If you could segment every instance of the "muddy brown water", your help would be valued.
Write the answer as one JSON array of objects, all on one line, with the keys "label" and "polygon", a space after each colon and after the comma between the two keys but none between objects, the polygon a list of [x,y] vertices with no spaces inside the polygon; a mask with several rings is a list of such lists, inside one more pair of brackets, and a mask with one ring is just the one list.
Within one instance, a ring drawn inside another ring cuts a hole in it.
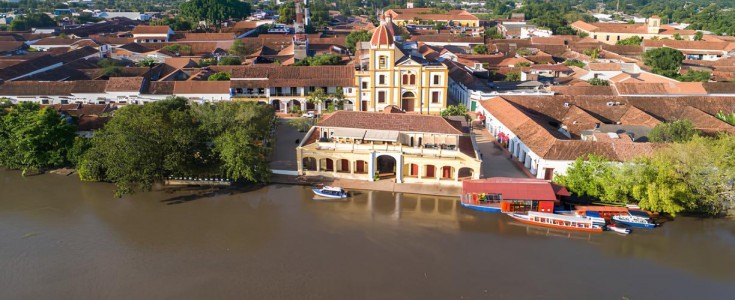
[{"label": "muddy brown water", "polygon": [[735,222],[727,220],[680,218],[655,230],[638,230],[628,237],[610,233],[595,234],[554,231],[516,224],[504,215],[483,213],[461,208],[455,199],[380,192],[361,191],[346,202],[314,201],[307,187],[275,185],[248,192],[231,192],[199,196],[197,191],[142,193],[120,199],[112,198],[112,185],[100,183],[80,183],[76,178],[47,175],[24,178],[17,172],[0,171],[0,299],[232,299],[623,299],[730,299],[735,292]]}]

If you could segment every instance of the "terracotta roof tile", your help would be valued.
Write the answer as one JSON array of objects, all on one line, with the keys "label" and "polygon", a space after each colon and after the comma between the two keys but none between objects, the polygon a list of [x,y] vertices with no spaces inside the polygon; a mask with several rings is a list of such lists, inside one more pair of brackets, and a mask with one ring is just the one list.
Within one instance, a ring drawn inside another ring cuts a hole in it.
[{"label": "terracotta roof tile", "polygon": [[105,91],[110,92],[140,92],[143,84],[144,78],[142,77],[111,77],[108,81]]},{"label": "terracotta roof tile", "polygon": [[342,111],[338,111],[316,124],[316,126],[325,127],[358,128],[362,129],[385,130],[411,132],[420,132],[450,134],[455,134],[460,135],[462,132],[442,117],[438,116],[407,114],[391,114],[372,112]]},{"label": "terracotta roof tile", "polygon": [[137,25],[132,31],[133,34],[168,34],[171,29],[167,26],[155,26],[141,25]]}]

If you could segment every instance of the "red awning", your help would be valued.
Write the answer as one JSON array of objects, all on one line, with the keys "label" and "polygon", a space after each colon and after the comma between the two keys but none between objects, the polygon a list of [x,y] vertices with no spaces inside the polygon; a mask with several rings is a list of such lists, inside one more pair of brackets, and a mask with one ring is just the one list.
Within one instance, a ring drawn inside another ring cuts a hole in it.
[{"label": "red awning", "polygon": [[502,137],[506,136],[505,133],[501,132],[497,134],[498,137]]}]

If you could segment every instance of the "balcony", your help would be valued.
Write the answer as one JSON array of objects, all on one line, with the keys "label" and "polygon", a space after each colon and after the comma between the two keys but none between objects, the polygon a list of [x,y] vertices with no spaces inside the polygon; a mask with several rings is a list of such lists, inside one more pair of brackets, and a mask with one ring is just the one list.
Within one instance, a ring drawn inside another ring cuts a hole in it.
[{"label": "balcony", "polygon": [[363,143],[361,144],[355,143],[335,142],[334,140],[326,139],[320,139],[317,143],[316,150],[343,152],[350,152],[354,153],[378,151],[383,152],[394,152],[401,153],[405,155],[422,156],[432,157],[453,158],[460,156],[461,153],[456,145],[445,145],[444,147],[429,145],[425,145],[421,147],[413,147],[406,145],[385,143],[387,144],[379,144]]}]

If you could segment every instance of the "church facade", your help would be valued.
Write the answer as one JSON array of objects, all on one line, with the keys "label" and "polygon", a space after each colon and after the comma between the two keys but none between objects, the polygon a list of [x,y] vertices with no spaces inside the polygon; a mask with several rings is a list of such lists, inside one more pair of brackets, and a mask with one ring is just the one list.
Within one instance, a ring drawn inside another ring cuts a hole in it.
[{"label": "church facade", "polygon": [[395,106],[409,113],[430,114],[439,114],[447,105],[448,71],[446,66],[436,61],[430,61],[414,50],[402,48],[395,44],[394,35],[394,24],[387,22],[376,28],[370,41],[358,44],[357,55],[358,59],[355,76],[355,84],[357,88],[357,100],[354,107],[359,111],[380,111],[389,106]]}]

